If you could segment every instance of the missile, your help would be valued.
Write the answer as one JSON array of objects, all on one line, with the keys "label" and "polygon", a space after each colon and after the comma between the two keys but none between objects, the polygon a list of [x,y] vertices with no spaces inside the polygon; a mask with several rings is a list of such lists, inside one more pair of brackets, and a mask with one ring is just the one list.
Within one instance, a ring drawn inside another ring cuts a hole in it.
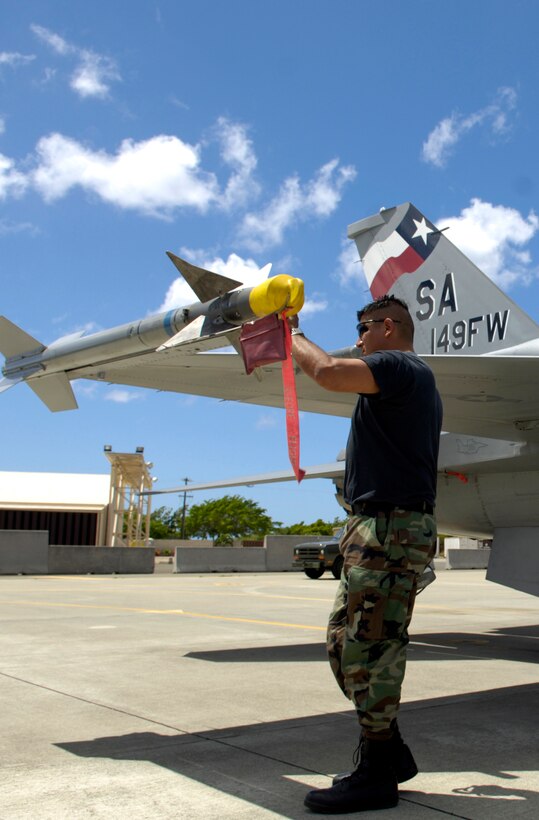
[{"label": "missile", "polygon": [[[173,261],[187,265],[201,280],[195,285],[186,277],[197,293],[219,294],[211,298],[89,335],[79,333],[64,337],[46,346],[5,317],[0,317],[0,349],[6,360],[2,371],[4,378],[0,380],[0,393],[24,380],[52,411],[75,409],[77,404],[69,382],[68,372],[88,366],[104,365],[111,361],[136,357],[146,353],[186,344],[195,339],[201,339],[230,334],[235,338],[237,329],[244,323],[274,313],[286,312],[291,315],[299,312],[303,304],[303,283],[300,279],[282,274],[271,278],[254,287],[235,289],[242,283],[193,267],[174,256]],[[224,344],[230,344],[230,337]]]},{"label": "missile", "polygon": [[304,288],[303,281],[294,277],[281,274],[270,278],[253,287],[232,291],[204,303],[200,303],[181,309],[183,321],[188,327],[182,329],[156,349],[159,351],[189,343],[196,339],[200,340],[228,333],[233,329],[253,320],[284,311],[289,315],[294,315],[299,312],[304,302]]}]

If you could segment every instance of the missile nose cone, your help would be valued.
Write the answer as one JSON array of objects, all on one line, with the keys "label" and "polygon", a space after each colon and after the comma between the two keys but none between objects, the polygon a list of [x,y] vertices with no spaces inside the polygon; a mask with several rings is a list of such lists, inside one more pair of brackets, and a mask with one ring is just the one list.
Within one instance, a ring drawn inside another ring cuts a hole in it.
[{"label": "missile nose cone", "polygon": [[293,314],[299,312],[304,303],[304,288],[302,280],[284,274],[280,274],[265,281],[251,289],[249,296],[249,304],[255,316],[262,317],[274,313],[278,313],[288,307],[287,313]]}]

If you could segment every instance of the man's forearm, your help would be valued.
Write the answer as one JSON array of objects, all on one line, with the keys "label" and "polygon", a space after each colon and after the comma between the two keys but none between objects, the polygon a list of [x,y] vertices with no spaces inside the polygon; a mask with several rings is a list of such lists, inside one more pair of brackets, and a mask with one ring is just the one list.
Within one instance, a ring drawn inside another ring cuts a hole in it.
[{"label": "man's forearm", "polygon": [[324,367],[328,367],[331,363],[331,357],[323,350],[303,335],[297,334],[292,336],[292,351],[294,359],[303,372],[317,382],[320,369]]},{"label": "man's forearm", "polygon": [[300,333],[292,334],[292,353],[296,362],[303,372],[323,388],[332,391],[341,392],[364,393],[370,394],[380,392],[368,365],[360,359],[344,359],[332,357],[314,343],[307,339]]}]

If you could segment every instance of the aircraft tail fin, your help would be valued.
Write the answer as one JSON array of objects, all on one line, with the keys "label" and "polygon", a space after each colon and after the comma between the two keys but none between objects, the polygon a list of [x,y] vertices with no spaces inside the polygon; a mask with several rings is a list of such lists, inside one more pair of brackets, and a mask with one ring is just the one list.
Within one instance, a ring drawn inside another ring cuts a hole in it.
[{"label": "aircraft tail fin", "polygon": [[243,283],[201,268],[195,266],[182,259],[171,252],[167,251],[167,255],[195,293],[198,299],[202,302],[206,302],[219,296],[221,296],[242,285]]},{"label": "aircraft tail fin", "polygon": [[439,229],[410,203],[405,203],[348,226],[348,237],[355,240],[372,296],[376,298],[389,293],[406,300],[412,314],[416,330],[415,349],[419,354],[448,354],[475,355],[495,352],[508,347],[517,347],[537,337],[538,325],[504,293],[446,237],[443,226]]}]

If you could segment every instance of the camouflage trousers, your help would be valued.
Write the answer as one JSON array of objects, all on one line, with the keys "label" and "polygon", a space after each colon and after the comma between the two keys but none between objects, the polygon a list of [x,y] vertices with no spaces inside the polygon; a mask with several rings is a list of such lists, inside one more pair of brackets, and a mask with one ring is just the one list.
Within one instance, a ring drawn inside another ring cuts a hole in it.
[{"label": "camouflage trousers", "polygon": [[391,722],[397,715],[406,662],[406,647],[409,641],[408,631],[416,595],[418,577],[434,555],[436,542],[436,523],[432,515],[396,509],[389,513],[378,513],[376,518],[364,516],[351,516],[339,544],[344,563],[340,584],[328,625],[327,644],[330,665],[340,687],[355,706],[364,735],[389,736]]}]

